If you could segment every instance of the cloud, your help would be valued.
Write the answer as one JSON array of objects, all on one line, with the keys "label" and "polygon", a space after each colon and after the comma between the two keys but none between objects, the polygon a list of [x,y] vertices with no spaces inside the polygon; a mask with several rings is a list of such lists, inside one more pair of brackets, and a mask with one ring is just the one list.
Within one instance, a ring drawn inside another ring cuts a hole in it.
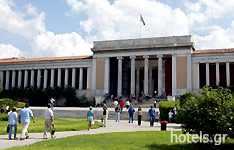
[{"label": "cloud", "polygon": [[[185,13],[179,8],[173,9],[169,6],[159,2],[147,0],[115,0],[112,5],[106,0],[87,0],[83,1],[73,0],[80,4],[82,3],[82,11],[87,17],[87,19],[80,22],[81,27],[83,28],[85,32],[95,40],[123,39],[124,38],[139,38],[140,26],[140,14],[142,14],[147,26],[141,27],[141,31],[142,37],[164,36],[177,35],[183,35],[188,34],[189,30],[188,25],[189,20]],[[80,10],[80,5],[77,5],[77,9],[75,6],[68,3],[72,10]],[[80,14],[80,11],[76,12]]]},{"label": "cloud", "polygon": [[16,48],[10,44],[0,44],[0,58],[8,58],[15,57],[19,57],[23,56],[23,55],[22,51]]}]

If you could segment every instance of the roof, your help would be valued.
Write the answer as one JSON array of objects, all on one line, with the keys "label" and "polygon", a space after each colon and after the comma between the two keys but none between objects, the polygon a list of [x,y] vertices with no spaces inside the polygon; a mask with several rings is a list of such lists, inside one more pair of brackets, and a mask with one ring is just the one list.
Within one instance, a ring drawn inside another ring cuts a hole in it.
[{"label": "roof", "polygon": [[227,49],[213,49],[199,50],[192,51],[194,52],[192,53],[193,55],[206,54],[214,54],[229,53],[234,53],[234,48],[229,48]]},{"label": "roof", "polygon": [[58,61],[73,60],[77,60],[92,59],[92,56],[69,56],[65,57],[53,57],[37,58],[18,58],[14,57],[12,58],[8,58],[0,59],[0,64],[18,63],[22,63],[35,62],[43,62]]}]

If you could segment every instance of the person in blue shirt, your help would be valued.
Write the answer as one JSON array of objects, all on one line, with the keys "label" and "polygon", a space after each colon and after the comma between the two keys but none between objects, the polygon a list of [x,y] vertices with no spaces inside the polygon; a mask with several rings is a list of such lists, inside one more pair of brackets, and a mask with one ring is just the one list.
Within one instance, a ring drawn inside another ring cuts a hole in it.
[{"label": "person in blue shirt", "polygon": [[132,105],[131,105],[128,111],[129,115],[129,124],[130,122],[133,123],[133,116],[135,112],[135,110]]},{"label": "person in blue shirt", "polygon": [[150,126],[153,127],[154,126],[155,114],[155,110],[152,105],[151,108],[149,110],[150,122]]},{"label": "person in blue shirt", "polygon": [[20,140],[24,140],[25,138],[27,139],[29,138],[28,131],[27,129],[30,123],[30,119],[32,118],[34,124],[35,122],[35,120],[32,112],[29,108],[29,105],[27,104],[25,104],[25,108],[24,108],[20,111],[20,115],[19,120],[22,125],[22,130],[20,138]]},{"label": "person in blue shirt", "polygon": [[93,112],[92,107],[91,105],[87,113],[87,120],[89,121],[88,130],[88,132],[91,128],[91,125],[94,124],[94,110]]},{"label": "person in blue shirt", "polygon": [[13,139],[11,138],[12,134],[12,129],[14,126],[14,139],[17,139],[16,135],[17,133],[17,128],[18,114],[16,112],[16,107],[13,107],[12,110],[13,111],[9,113],[9,123],[10,127],[9,132],[9,136],[8,134],[9,140]]}]

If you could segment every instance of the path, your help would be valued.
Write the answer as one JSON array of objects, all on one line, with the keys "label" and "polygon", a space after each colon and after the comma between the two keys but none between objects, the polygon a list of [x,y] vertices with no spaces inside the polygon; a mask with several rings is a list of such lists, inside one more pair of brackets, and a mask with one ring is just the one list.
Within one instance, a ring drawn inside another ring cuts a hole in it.
[{"label": "path", "polygon": [[[56,132],[56,138],[63,138],[76,135],[91,134],[109,133],[114,132],[125,132],[144,131],[159,131],[160,129],[160,125],[159,123],[155,123],[155,127],[149,127],[149,122],[145,122],[145,121],[142,122],[142,126],[138,126],[136,121],[132,124],[133,123],[129,124],[127,120],[121,120],[120,122],[116,123],[115,121],[111,120],[109,120],[107,124],[107,127],[102,127],[97,129],[93,129],[89,131],[85,130],[77,131],[72,131]],[[30,137],[29,139],[21,141],[19,140],[8,140],[7,137],[9,136],[5,135],[0,135],[0,149],[10,148],[10,147],[27,145],[35,143],[41,141],[43,141],[42,137],[43,133],[29,133]],[[167,130],[173,131],[176,130],[181,130],[181,129],[180,125],[172,123],[169,123],[167,126]],[[49,133],[48,136],[49,137],[50,137]]]}]

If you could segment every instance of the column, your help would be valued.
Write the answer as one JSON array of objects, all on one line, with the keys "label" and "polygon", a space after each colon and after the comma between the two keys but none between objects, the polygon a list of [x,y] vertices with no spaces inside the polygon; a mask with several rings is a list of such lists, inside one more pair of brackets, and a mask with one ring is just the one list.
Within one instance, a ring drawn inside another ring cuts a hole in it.
[{"label": "column", "polygon": [[110,60],[108,56],[106,59],[105,57],[105,72],[104,83],[105,81],[104,86],[104,93],[109,93],[110,78]]},{"label": "column", "polygon": [[153,86],[152,74],[153,68],[151,68],[153,67],[149,68],[149,95],[152,96],[153,92],[153,88],[152,84]]},{"label": "column", "polygon": [[30,82],[31,87],[34,87],[34,70],[32,68],[31,73],[31,82],[30,80],[31,84]]},{"label": "column", "polygon": [[220,77],[219,74],[220,76],[219,71],[219,62],[216,62],[216,86],[219,86],[220,81]]},{"label": "column", "polygon": [[38,71],[37,76],[37,88],[40,88],[41,86],[41,70],[39,68],[38,70],[37,73]]},{"label": "column", "polygon": [[90,75],[90,67],[87,67],[87,90],[90,88],[89,85],[90,82],[89,81],[90,77],[89,79]]},{"label": "column", "polygon": [[209,86],[210,85],[209,74],[209,63],[206,63],[206,86]]},{"label": "column", "polygon": [[10,71],[8,69],[6,72],[6,76],[5,89],[8,90],[9,89],[9,85]]},{"label": "column", "polygon": [[140,68],[137,68],[136,71],[136,95],[138,98],[139,95],[140,90],[139,92],[140,89],[139,87],[140,77]]},{"label": "column", "polygon": [[24,79],[24,88],[27,87],[28,83],[28,70],[25,70]]},{"label": "column", "polygon": [[226,82],[227,86],[230,86],[230,63],[228,62],[226,62]]},{"label": "column", "polygon": [[16,71],[14,69],[12,72],[12,88],[16,87],[15,86],[16,73]]},{"label": "column", "polygon": [[122,61],[123,57],[119,56],[121,57],[117,57],[118,61],[118,84],[117,95],[118,97],[122,95]]},{"label": "column", "polygon": [[50,87],[53,88],[54,88],[54,75],[55,71],[53,67],[51,70],[50,84]]},{"label": "column", "polygon": [[145,95],[148,95],[149,94],[148,89],[149,82],[148,81],[148,60],[149,56],[143,56],[144,60],[145,58],[144,65],[144,91]]},{"label": "column", "polygon": [[58,68],[58,75],[57,86],[60,87],[61,87],[61,68]]},{"label": "column", "polygon": [[44,89],[47,88],[47,84],[48,70],[46,69],[44,69]]},{"label": "column", "polygon": [[83,88],[83,68],[80,68],[79,77],[79,90],[82,90]]},{"label": "column", "polygon": [[92,95],[95,96],[96,96],[96,62],[97,60],[96,59],[98,58],[94,57],[93,58],[93,63],[92,68],[93,66],[92,71]]},{"label": "column", "polygon": [[161,96],[162,94],[162,57],[164,56],[161,55],[156,56],[158,57],[158,95]]},{"label": "column", "polygon": [[131,62],[131,96],[130,94],[131,98],[133,96],[135,96],[135,58],[137,57],[133,56],[130,56]]},{"label": "column", "polygon": [[22,78],[22,71],[20,69],[18,72],[18,88],[22,87],[21,86]]},{"label": "column", "polygon": [[192,67],[191,54],[187,54],[187,89],[188,91],[192,91],[192,68],[191,70]]},{"label": "column", "polygon": [[75,84],[76,74],[76,68],[72,68],[72,87],[75,88]]},{"label": "column", "polygon": [[0,72],[0,89],[3,89],[3,80],[4,76],[3,78],[4,75],[2,69]]},{"label": "column", "polygon": [[69,73],[68,75],[69,71],[68,73],[68,68],[65,68],[65,89],[68,85],[68,77]]},{"label": "column", "polygon": [[176,96],[177,94],[177,72],[176,69],[177,71],[176,66],[176,54],[173,54],[172,57],[172,96]]}]

